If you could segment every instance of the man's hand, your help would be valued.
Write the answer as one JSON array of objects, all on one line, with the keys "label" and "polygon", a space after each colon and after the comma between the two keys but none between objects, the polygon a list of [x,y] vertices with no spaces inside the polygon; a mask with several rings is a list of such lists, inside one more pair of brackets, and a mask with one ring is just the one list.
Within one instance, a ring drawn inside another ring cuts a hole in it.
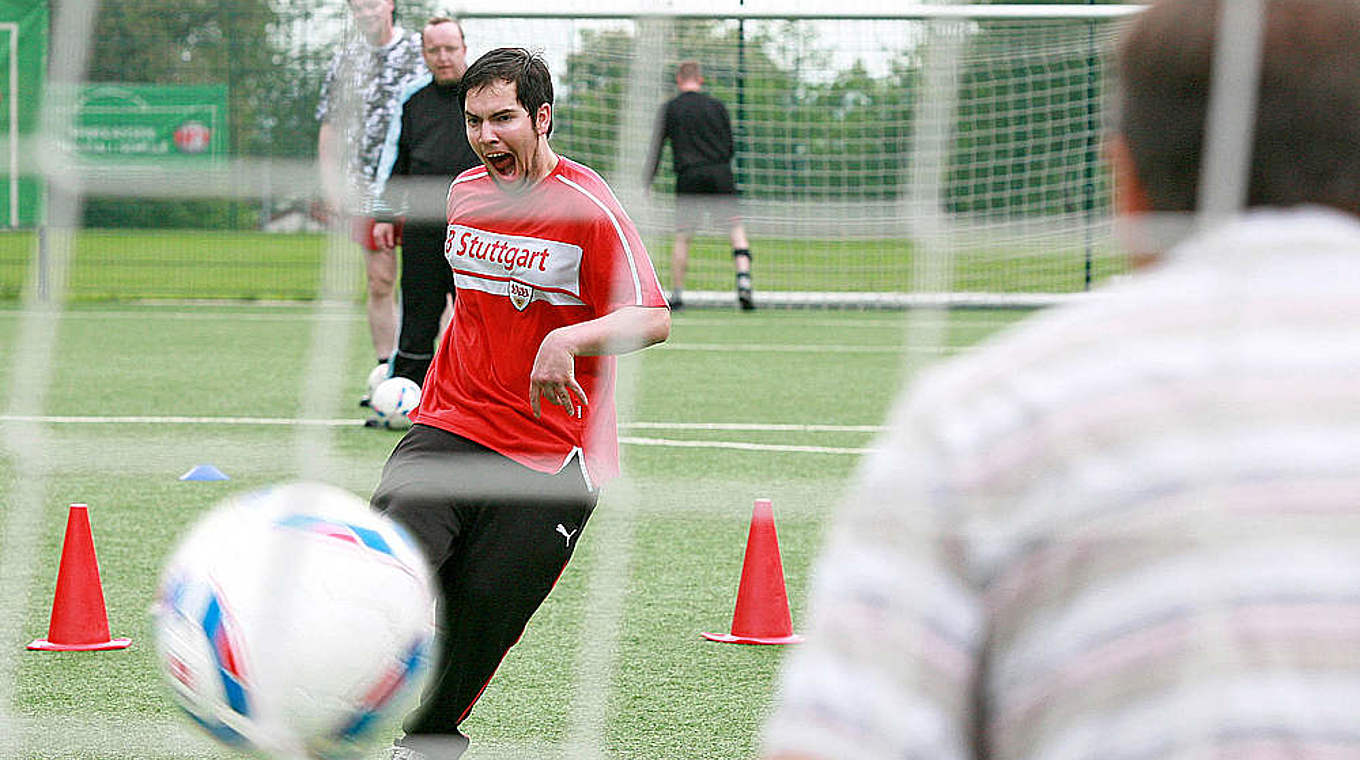
[{"label": "man's hand", "polygon": [[536,417],[541,417],[540,396],[550,403],[564,407],[570,416],[582,417],[588,402],[585,392],[574,376],[574,360],[576,356],[595,356],[624,354],[664,341],[669,336],[670,324],[669,310],[664,307],[625,306],[596,319],[557,328],[546,335],[540,345],[530,375],[529,401]]},{"label": "man's hand", "polygon": [[376,222],[373,227],[372,234],[372,238],[375,245],[381,250],[390,250],[395,248],[398,242],[394,224],[389,222]]},{"label": "man's hand", "polygon": [[563,407],[570,416],[583,417],[584,407],[589,403],[584,391],[574,377],[574,354],[560,328],[549,333],[540,345],[530,375],[529,402],[536,418],[541,418],[540,398],[545,398],[549,403]]}]

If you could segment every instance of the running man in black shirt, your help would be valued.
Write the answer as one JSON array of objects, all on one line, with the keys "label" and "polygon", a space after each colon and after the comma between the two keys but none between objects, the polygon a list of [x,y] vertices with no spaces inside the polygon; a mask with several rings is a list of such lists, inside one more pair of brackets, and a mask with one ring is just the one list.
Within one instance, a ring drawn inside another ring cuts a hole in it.
[{"label": "running man in black shirt", "polygon": [[[469,145],[464,122],[461,80],[467,68],[466,51],[461,25],[449,17],[435,17],[421,30],[422,52],[433,79],[412,92],[402,105],[401,116],[387,142],[379,172],[390,164],[390,177],[431,176],[452,180],[457,174],[481,163]],[[455,293],[452,271],[444,255],[445,225],[442,216],[409,221],[402,230],[395,222],[405,205],[403,192],[383,192],[384,205],[373,235],[389,246],[401,241],[401,319],[397,346],[389,375],[407,377],[422,386],[441,327],[441,318]]]},{"label": "running man in black shirt", "polygon": [[744,227],[737,208],[737,191],[731,167],[734,151],[731,123],[726,109],[719,100],[701,91],[704,81],[699,62],[686,60],[677,68],[676,81],[680,93],[665,104],[659,117],[644,184],[650,186],[656,175],[664,141],[670,140],[676,181],[676,236],[672,254],[670,307],[675,310],[683,307],[683,291],[691,240],[700,221],[709,213],[728,221],[735,266],[738,301],[743,310],[755,309],[751,281],[751,255]]}]

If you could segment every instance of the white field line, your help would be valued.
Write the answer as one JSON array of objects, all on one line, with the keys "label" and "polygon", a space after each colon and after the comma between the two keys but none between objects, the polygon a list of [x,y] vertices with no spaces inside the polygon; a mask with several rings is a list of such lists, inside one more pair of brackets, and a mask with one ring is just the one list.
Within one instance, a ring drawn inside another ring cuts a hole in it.
[{"label": "white field line", "polygon": [[906,353],[932,355],[950,355],[968,350],[964,349],[939,346],[864,346],[829,344],[738,344],[716,343],[685,343],[665,343],[652,347],[653,351],[659,350],[664,352],[681,351],[748,353],[817,353],[901,355]]},{"label": "white field line", "polygon": [[[71,321],[141,321],[160,320],[221,322],[224,318],[236,321],[259,321],[296,323],[301,321],[354,322],[366,321],[366,316],[361,313],[347,311],[337,314],[314,315],[309,309],[314,309],[316,305],[309,302],[304,306],[300,306],[294,310],[289,307],[278,307],[287,311],[260,311],[224,309],[183,310],[175,309],[150,309],[143,311],[83,310],[62,312],[61,319]],[[20,314],[21,310],[0,311],[0,318]]]},{"label": "white field line", "polygon": [[[0,422],[88,425],[203,425],[260,426],[360,427],[363,420],[350,418],[340,419],[313,419],[245,417],[143,416],[68,416],[0,415]],[[622,422],[620,428],[626,430],[680,430],[811,433],[851,433],[874,434],[884,431],[884,426],[870,425],[787,424],[769,423]],[[869,453],[874,449],[866,448],[753,443],[733,441],[693,440],[622,436],[619,442],[629,445],[687,448],[710,448],[777,452],[860,455]]]},{"label": "white field line", "polygon": [[862,455],[872,453],[875,449],[869,448],[831,447],[796,445],[747,443],[743,442],[686,440],[626,437],[620,437],[620,443],[634,445],[686,448],[713,448],[752,451],[763,451],[797,453],[837,454]]},{"label": "white field line", "polygon": [[[178,320],[219,322],[225,315],[235,320],[295,322],[300,319],[316,319],[308,311],[311,303],[269,303],[256,306],[211,303],[198,308],[159,306],[133,311],[93,309],[62,312],[61,319],[66,320]],[[839,319],[817,316],[787,319],[787,323],[803,327],[839,328],[904,330],[908,316],[900,314],[890,317],[866,317],[856,313],[853,318]],[[750,327],[754,320],[741,317],[708,317],[697,315],[686,315],[676,318],[676,325],[690,327],[722,327],[735,326]],[[1021,318],[984,318],[945,315],[929,317],[953,327],[1003,327],[1017,322]],[[362,312],[356,311],[327,318],[332,319],[359,322],[367,320]],[[0,319],[17,317],[23,309],[0,310]],[[763,326],[774,326],[780,323],[772,320],[757,323]]]},{"label": "white field line", "polygon": [[743,423],[696,423],[674,422],[653,422],[635,421],[620,423],[620,428],[635,429],[711,430],[785,432],[833,432],[856,433],[877,433],[886,431],[888,427],[880,425],[840,425],[818,424]]},{"label": "white field line", "polygon": [[[308,425],[342,427],[362,425],[363,420],[355,418],[315,419],[251,417],[176,416],[112,416],[0,415],[0,421],[31,422],[58,424],[197,424],[281,426],[296,425]],[[819,432],[876,433],[886,431],[886,426],[875,425],[784,424],[780,423],[729,423],[653,422],[638,421],[619,423],[620,428],[631,429],[705,430],[784,432]]]}]

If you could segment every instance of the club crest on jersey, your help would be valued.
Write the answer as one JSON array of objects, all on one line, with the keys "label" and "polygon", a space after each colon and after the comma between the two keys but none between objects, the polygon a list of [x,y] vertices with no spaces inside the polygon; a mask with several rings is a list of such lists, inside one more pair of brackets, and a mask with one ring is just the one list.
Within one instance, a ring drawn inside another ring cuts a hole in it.
[{"label": "club crest on jersey", "polygon": [[534,291],[534,287],[512,280],[508,282],[508,296],[511,303],[518,311],[524,311],[532,299]]}]

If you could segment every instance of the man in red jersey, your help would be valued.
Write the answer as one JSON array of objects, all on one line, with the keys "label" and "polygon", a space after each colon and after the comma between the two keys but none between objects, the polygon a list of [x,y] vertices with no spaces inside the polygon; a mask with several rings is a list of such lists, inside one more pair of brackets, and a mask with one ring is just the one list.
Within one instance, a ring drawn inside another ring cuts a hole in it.
[{"label": "man in red jersey", "polygon": [[468,744],[458,727],[507,652],[559,577],[597,500],[600,485],[618,473],[614,356],[664,341],[670,333],[669,310],[643,242],[607,184],[591,169],[556,154],[549,145],[553,113],[551,77],[542,58],[521,49],[502,48],[483,55],[464,73],[465,113],[469,142],[484,165],[459,174],[449,190],[446,250],[458,291],[453,318],[431,365],[413,427],[392,452],[371,502],[414,533],[438,572],[443,598],[440,616],[443,654],[420,707],[406,721],[393,758],[457,758]]}]

